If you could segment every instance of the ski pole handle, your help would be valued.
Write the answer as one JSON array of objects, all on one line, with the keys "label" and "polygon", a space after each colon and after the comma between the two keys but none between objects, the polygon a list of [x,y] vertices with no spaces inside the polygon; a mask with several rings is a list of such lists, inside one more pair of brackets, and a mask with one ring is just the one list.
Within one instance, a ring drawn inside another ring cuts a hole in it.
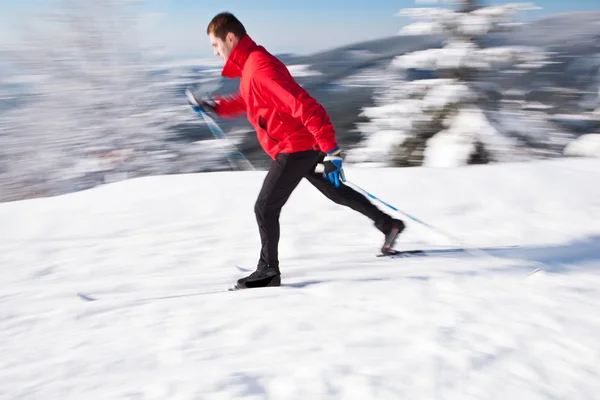
[{"label": "ski pole handle", "polygon": [[323,173],[324,171],[324,165],[320,163],[318,163],[315,168],[314,171],[316,173]]}]

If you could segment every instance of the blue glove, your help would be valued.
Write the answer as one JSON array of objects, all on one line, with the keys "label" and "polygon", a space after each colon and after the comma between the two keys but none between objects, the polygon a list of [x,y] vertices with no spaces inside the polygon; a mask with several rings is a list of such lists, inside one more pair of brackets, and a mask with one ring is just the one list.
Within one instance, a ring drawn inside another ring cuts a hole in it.
[{"label": "blue glove", "polygon": [[342,165],[341,150],[339,146],[334,149],[327,153],[327,154],[323,161],[323,173],[324,177],[334,184],[336,188],[339,188],[340,182],[345,182],[345,177]]},{"label": "blue glove", "polygon": [[214,102],[207,100],[198,99],[191,91],[186,89],[186,94],[188,102],[194,111],[198,114],[201,112],[203,112],[212,116],[217,116],[214,107]]}]

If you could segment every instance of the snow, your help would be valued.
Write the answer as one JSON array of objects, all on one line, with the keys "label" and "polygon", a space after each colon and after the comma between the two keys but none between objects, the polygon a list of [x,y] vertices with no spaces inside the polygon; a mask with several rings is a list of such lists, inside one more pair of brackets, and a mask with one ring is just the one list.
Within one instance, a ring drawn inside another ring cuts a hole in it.
[{"label": "snow", "polygon": [[317,71],[313,70],[310,69],[312,65],[300,64],[294,64],[292,65],[288,65],[286,66],[290,73],[290,74],[296,78],[302,77],[315,76],[321,75],[321,73]]},{"label": "snow", "polygon": [[345,51],[344,55],[349,58],[355,60],[367,60],[377,56],[377,54],[370,50],[362,49],[351,49],[353,50],[349,50]]},{"label": "snow", "polygon": [[162,63],[157,67],[164,69],[170,69],[188,67],[199,67],[207,68],[212,67],[221,70],[223,66],[223,60],[219,57],[212,57],[208,58],[201,58],[179,59],[168,61]]},{"label": "snow", "polygon": [[393,62],[394,66],[402,68],[413,68],[429,70],[454,69],[466,67],[480,69],[488,69],[518,63],[521,68],[542,68],[546,63],[546,54],[533,47],[519,46],[508,46],[480,49],[473,43],[459,42],[450,42],[446,47],[439,49],[429,49],[410,53],[396,58]]},{"label": "snow", "polygon": [[[351,152],[349,158],[352,163],[362,163],[370,161],[374,161],[382,166],[386,163],[393,154],[395,150],[408,136],[405,132],[406,128],[410,127],[410,122],[409,125],[400,130],[396,129],[381,129],[370,133],[365,140],[364,147],[359,148]],[[407,122],[403,118],[396,121],[388,121],[395,122],[399,125]],[[368,127],[363,128],[368,130]]]},{"label": "snow", "polygon": [[398,73],[391,73],[389,69],[383,69],[378,65],[362,68],[345,76],[340,79],[335,79],[327,85],[327,90],[345,90],[349,88],[355,88],[360,87],[380,89],[389,87],[389,81],[398,78]]},{"label": "snow", "polygon": [[587,134],[581,136],[575,140],[571,141],[566,147],[564,151],[565,155],[573,156],[596,157],[600,157],[600,134]]},{"label": "snow", "polygon": [[474,150],[477,141],[483,142],[486,148],[495,152],[504,153],[514,145],[511,141],[501,135],[489,122],[482,110],[474,106],[468,106],[462,108],[455,114],[446,119],[444,123],[447,128],[429,139],[425,154],[424,165],[431,167],[457,167],[466,164]]},{"label": "snow", "polygon": [[38,83],[47,78],[42,75],[33,75],[29,74],[27,75],[20,75],[6,76],[2,77],[0,83],[3,85],[9,85],[16,84],[18,85],[23,84],[27,84]]},{"label": "snow", "polygon": [[481,49],[478,55],[484,59],[488,63],[492,65],[500,65],[508,63],[512,63],[522,61],[520,65],[523,68],[539,68],[551,62],[546,61],[547,55],[542,49],[530,46],[499,46],[497,47]]},{"label": "snow", "polygon": [[429,35],[438,33],[442,33],[442,29],[438,23],[434,22],[424,21],[419,21],[421,22],[412,23],[403,27],[399,32],[400,35]]},{"label": "snow", "polygon": [[421,112],[421,106],[420,102],[404,102],[402,103],[393,103],[375,107],[365,107],[360,115],[373,119],[379,119],[389,125],[396,125],[398,122],[401,128],[408,129],[411,124],[411,120],[404,117],[399,117],[397,120],[393,118],[395,115],[404,114],[410,115],[413,112]]},{"label": "snow", "polygon": [[[181,79],[182,72],[190,72],[185,70],[191,68],[202,68],[202,75],[210,74],[219,77],[223,66],[223,60],[218,57],[212,57],[209,58],[178,59],[164,62],[157,65],[152,65],[152,68],[169,69],[174,78],[178,78]],[[290,64],[286,66],[292,75],[297,78],[300,77],[317,76],[322,74],[320,72],[310,69],[312,65],[306,64]],[[197,74],[192,74],[192,81],[197,83],[198,79]],[[356,52],[356,56],[363,56],[367,55],[360,52]],[[366,51],[363,53],[370,53]],[[214,78],[212,75],[210,79]]]},{"label": "snow", "polygon": [[538,102],[525,102],[523,105],[523,109],[534,110],[546,110],[551,109],[554,107],[553,106],[545,104]]},{"label": "snow", "polygon": [[563,120],[589,121],[592,122],[598,119],[593,115],[589,113],[577,113],[575,114],[555,114],[554,113],[553,118]]},{"label": "snow", "polygon": [[[359,399],[539,399],[543,398],[592,399],[600,388],[600,249],[600,159],[570,159],[562,160],[444,169],[420,168],[401,169],[347,168],[346,177],[378,196],[473,246],[494,247],[520,245],[524,247],[463,256],[390,260],[374,257],[382,238],[366,218],[329,201],[304,181],[282,211],[281,257],[284,287],[234,292],[217,292],[244,275],[235,265],[251,269],[256,261],[259,241],[252,206],[266,172],[229,172],[165,176],[135,179],[64,196],[0,204],[0,398],[87,399],[309,399],[326,398]],[[409,219],[399,248],[426,248],[458,245]],[[100,300],[86,303],[75,295],[81,290]]]},{"label": "snow", "polygon": [[423,164],[430,167],[456,167],[467,164],[475,149],[472,136],[463,135],[459,132],[455,130],[444,130],[430,139],[424,153],[425,157]]},{"label": "snow", "polygon": [[[540,9],[531,3],[510,3],[498,6],[483,7],[467,13],[445,9],[435,8],[413,8],[403,9],[396,13],[396,16],[413,18],[419,20],[425,20],[406,25],[399,34],[410,35],[441,34],[448,32],[460,33],[462,35],[468,35],[481,36],[486,35],[499,29],[517,26],[521,23],[510,20],[515,13]],[[458,3],[450,1],[446,3]]]},{"label": "snow", "polygon": [[443,109],[449,105],[468,102],[474,102],[477,98],[477,94],[470,89],[468,85],[459,81],[453,81],[449,83],[444,83],[445,80],[441,80],[440,84],[431,88],[423,99],[423,109],[428,110],[439,110]]}]

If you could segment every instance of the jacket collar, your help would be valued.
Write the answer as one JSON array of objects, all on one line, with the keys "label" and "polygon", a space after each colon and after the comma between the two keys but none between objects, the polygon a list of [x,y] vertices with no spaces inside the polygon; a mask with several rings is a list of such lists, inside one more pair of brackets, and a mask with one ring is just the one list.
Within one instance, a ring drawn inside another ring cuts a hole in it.
[{"label": "jacket collar", "polygon": [[228,78],[236,78],[241,76],[244,65],[250,53],[258,48],[257,44],[247,34],[241,38],[237,45],[235,46],[223,68],[222,75]]}]

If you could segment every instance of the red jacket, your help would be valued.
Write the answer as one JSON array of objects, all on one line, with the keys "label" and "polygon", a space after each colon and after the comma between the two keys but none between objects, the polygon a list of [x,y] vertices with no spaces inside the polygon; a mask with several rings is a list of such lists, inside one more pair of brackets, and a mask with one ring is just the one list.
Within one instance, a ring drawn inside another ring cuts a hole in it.
[{"label": "red jacket", "polygon": [[223,68],[222,75],[229,78],[241,77],[239,92],[229,98],[221,97],[216,99],[215,113],[225,118],[235,118],[246,112],[249,121],[256,130],[261,146],[274,160],[279,153],[290,153],[314,149],[328,152],[337,147],[334,128],[324,108],[295,81],[284,64],[252,40],[249,36],[245,35],[234,48]]}]

